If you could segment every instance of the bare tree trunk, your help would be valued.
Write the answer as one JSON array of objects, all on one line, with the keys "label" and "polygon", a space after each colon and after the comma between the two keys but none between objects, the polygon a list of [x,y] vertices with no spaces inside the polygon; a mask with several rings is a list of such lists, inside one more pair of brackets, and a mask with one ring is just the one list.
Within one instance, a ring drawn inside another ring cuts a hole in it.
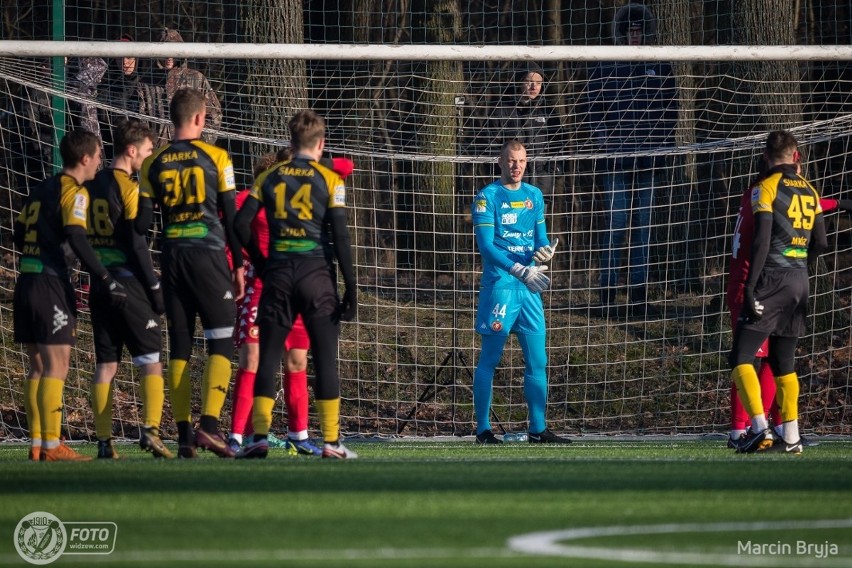
[{"label": "bare tree trunk", "polygon": [[[572,209],[569,205],[570,196],[566,194],[566,179],[563,173],[555,175],[552,201],[546,216],[546,225],[551,238],[567,231],[569,226],[567,215]],[[561,0],[542,0],[542,39],[544,45],[563,45],[561,10]],[[565,81],[566,74],[561,64],[549,73],[548,83],[550,87],[548,95],[550,104],[555,106],[554,115],[561,124],[567,114],[565,107],[565,94],[561,91]],[[565,254],[562,258],[555,259],[550,268],[554,270],[569,257]],[[554,146],[549,151],[561,154],[567,154],[569,148]],[[563,237],[563,242],[570,243]]]},{"label": "bare tree trunk", "polygon": [[[671,195],[668,201],[660,199],[655,200],[661,206],[655,213],[655,225],[659,226],[655,242],[667,244],[656,246],[657,252],[655,260],[659,262],[662,280],[680,289],[688,289],[695,286],[699,270],[704,264],[705,252],[702,245],[707,242],[708,235],[700,233],[701,228],[708,228],[707,220],[695,218],[709,208],[701,206],[711,196],[698,194],[696,164],[696,157],[693,152],[667,158],[666,162],[671,171],[659,177],[670,186],[661,188],[661,195]],[[693,3],[676,0],[655,0],[648,5],[656,15],[658,23],[657,45],[688,45],[692,43],[690,23],[693,19],[692,14]],[[677,82],[679,111],[676,132],[676,142],[679,147],[695,143],[696,91],[694,65],[690,62],[672,62],[672,69]]]},{"label": "bare tree trunk", "polygon": [[[308,108],[308,103],[306,63],[302,60],[252,59],[248,61],[247,87],[251,114],[252,130],[257,136],[278,139],[289,139],[287,124],[296,111]],[[304,31],[302,2],[298,0],[247,0],[243,12],[246,16],[246,32],[248,40],[258,43],[304,43]],[[252,144],[251,150],[254,156],[258,156],[272,149],[268,144]]]},{"label": "bare tree trunk", "polygon": [[[741,62],[735,67],[736,75],[742,82],[742,116],[749,120],[754,130],[772,130],[789,128],[802,122],[799,77],[799,66],[797,62],[777,61],[756,61],[752,62]],[[747,2],[732,0],[735,43],[746,45],[792,45],[796,43],[797,17],[790,17],[790,0],[754,0]]]},{"label": "bare tree trunk", "polygon": [[[455,61],[429,62],[426,76],[417,82],[415,87],[420,93],[416,111],[421,118],[417,133],[420,156],[435,156],[434,160],[416,162],[413,167],[415,198],[414,228],[416,241],[416,264],[418,269],[428,271],[449,271],[453,269],[452,247],[455,216],[463,213],[455,210],[454,197],[455,163],[442,157],[456,154],[458,121],[455,104],[455,97],[462,87],[462,63]],[[452,44],[459,33],[461,18],[458,0],[437,0],[429,3],[424,25],[426,42],[430,44]]]}]

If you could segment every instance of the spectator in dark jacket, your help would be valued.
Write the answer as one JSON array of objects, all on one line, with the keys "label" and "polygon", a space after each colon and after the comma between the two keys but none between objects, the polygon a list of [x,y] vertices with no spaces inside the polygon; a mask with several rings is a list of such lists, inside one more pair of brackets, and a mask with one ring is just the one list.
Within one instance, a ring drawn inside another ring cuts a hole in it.
[{"label": "spectator in dark jacket", "polygon": [[561,172],[560,164],[552,158],[564,150],[564,141],[560,140],[562,131],[559,119],[554,111],[554,107],[546,103],[544,94],[545,78],[543,71],[533,62],[519,67],[511,89],[502,103],[496,115],[497,144],[501,146],[506,140],[517,139],[526,147],[529,155],[535,157],[527,165],[524,181],[539,188],[542,192],[546,202],[550,203],[553,193],[555,176]]},{"label": "spectator in dark jacket", "polygon": [[[602,172],[608,219],[608,229],[604,236],[600,273],[600,297],[602,305],[611,305],[614,299],[622,250],[625,243],[629,221],[633,231],[629,262],[629,302],[644,305],[647,294],[648,263],[651,217],[654,189],[663,182],[655,168],[663,164],[655,151],[674,144],[674,132],[677,121],[677,90],[670,64],[659,62],[603,62],[591,69],[586,95],[587,115],[596,151],[606,154],[627,154],[597,161],[597,169]],[[656,22],[653,13],[644,5],[632,3],[617,10],[613,24],[613,34],[616,45],[644,45],[655,42]]]},{"label": "spectator in dark jacket", "polygon": [[[127,117],[127,113],[140,113],[140,84],[136,57],[120,57],[109,61],[101,88],[101,99],[109,108],[102,108],[101,119],[102,137],[106,145],[112,147],[112,130]],[[118,39],[123,42],[132,42],[132,37],[126,34]]]}]

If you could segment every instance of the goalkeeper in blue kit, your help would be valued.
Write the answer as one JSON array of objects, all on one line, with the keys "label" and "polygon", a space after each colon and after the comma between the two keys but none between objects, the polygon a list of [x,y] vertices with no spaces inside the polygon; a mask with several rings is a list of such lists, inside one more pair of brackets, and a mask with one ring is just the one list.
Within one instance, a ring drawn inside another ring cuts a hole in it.
[{"label": "goalkeeper in blue kit", "polygon": [[525,360],[524,391],[529,413],[529,443],[567,444],[571,441],[551,432],[546,426],[547,377],[546,330],[543,305],[540,293],[550,287],[550,280],[545,273],[559,240],[551,244],[546,233],[543,196],[539,189],[522,181],[527,162],[526,149],[518,140],[511,140],[502,145],[499,162],[502,171],[501,178],[482,189],[474,199],[472,215],[477,244],[482,258],[483,270],[475,327],[481,337],[482,345],[474,375],[474,404],[477,424],[476,444],[502,444],[501,440],[492,433],[490,422],[493,378],[509,334],[515,332]]}]

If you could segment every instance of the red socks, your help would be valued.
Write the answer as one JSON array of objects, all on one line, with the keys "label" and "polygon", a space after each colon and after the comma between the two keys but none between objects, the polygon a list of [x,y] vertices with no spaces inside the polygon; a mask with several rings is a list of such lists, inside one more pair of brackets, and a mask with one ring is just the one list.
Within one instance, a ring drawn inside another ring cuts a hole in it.
[{"label": "red socks", "polygon": [[294,433],[308,430],[308,402],[309,398],[307,386],[307,375],[306,371],[294,372],[284,372],[284,383],[285,403],[287,408],[288,424],[288,431]]},{"label": "red socks", "polygon": [[232,417],[232,423],[231,432],[237,434],[243,435],[247,433],[247,429],[251,431],[251,419],[254,395],[254,385],[256,373],[239,368],[236,374],[233,392]]}]

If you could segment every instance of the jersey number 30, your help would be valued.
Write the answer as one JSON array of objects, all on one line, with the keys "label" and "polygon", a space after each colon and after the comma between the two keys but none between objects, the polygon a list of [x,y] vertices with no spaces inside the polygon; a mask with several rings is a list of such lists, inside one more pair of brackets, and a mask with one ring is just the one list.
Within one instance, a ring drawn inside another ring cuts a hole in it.
[{"label": "jersey number 30", "polygon": [[159,180],[164,189],[163,204],[168,207],[173,207],[183,204],[191,205],[204,202],[206,195],[203,168],[196,166],[181,169],[163,170],[159,175]]}]

